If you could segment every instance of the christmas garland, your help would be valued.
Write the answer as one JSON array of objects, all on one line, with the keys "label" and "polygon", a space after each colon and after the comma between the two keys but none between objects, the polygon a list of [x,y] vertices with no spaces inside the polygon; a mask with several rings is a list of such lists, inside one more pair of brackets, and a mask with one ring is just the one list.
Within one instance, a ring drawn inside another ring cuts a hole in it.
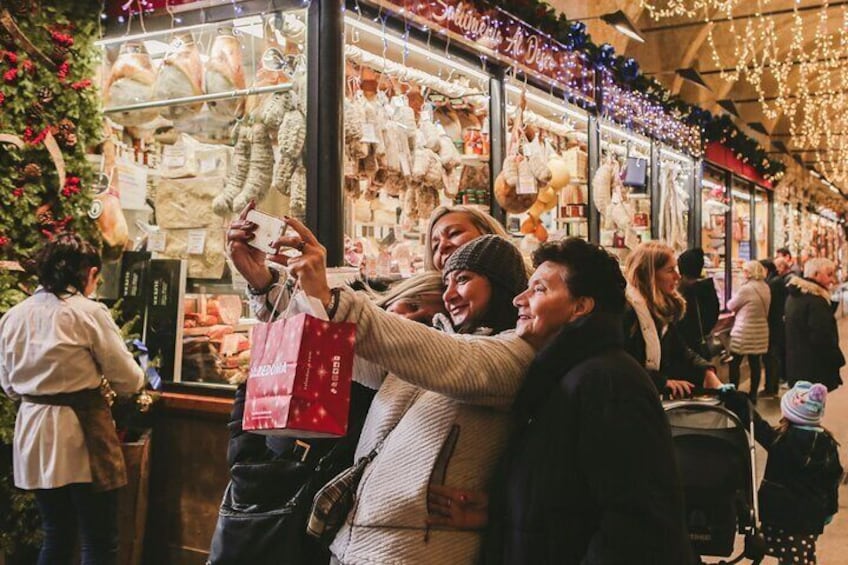
[{"label": "christmas garland", "polygon": [[718,141],[728,146],[737,158],[750,165],[768,180],[776,181],[785,173],[785,164],[769,158],[764,148],[753,139],[744,134],[726,115],[717,116],[697,106],[692,105],[673,95],[661,84],[653,78],[641,74],[638,63],[635,59],[616,54],[614,48],[609,44],[598,45],[593,43],[584,23],[569,21],[563,13],[559,13],[544,0],[471,0],[479,8],[494,6],[511,14],[547,34],[571,50],[583,53],[591,65],[597,70],[610,72],[619,84],[645,94],[649,100],[660,105],[669,113],[678,117],[687,123],[700,126],[704,143]]},{"label": "christmas garland", "polygon": [[[71,227],[89,239],[97,239],[96,227],[86,218],[92,197],[85,188],[92,185],[94,172],[85,155],[86,149],[98,144],[102,125],[99,94],[90,79],[95,76],[98,54],[93,44],[98,34],[99,2],[88,0],[67,0],[41,5],[35,0],[5,0],[0,5],[0,143],[0,192],[4,201],[0,209],[0,316],[34,289],[36,281],[29,266],[33,252],[58,231]],[[38,546],[40,533],[36,511],[28,494],[14,489],[9,459],[15,419],[15,406],[0,393],[0,506],[5,510],[0,516],[0,554],[15,555]]]}]

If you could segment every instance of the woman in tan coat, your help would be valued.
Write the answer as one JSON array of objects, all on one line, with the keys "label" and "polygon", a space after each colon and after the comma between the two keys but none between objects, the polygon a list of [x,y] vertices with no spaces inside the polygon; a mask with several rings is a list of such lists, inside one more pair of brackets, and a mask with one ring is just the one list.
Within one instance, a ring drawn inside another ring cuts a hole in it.
[{"label": "woman in tan coat", "polygon": [[742,271],[744,282],[726,306],[736,314],[731,334],[730,348],[733,358],[730,364],[730,381],[738,387],[740,378],[740,367],[744,356],[748,357],[751,376],[750,398],[755,404],[760,381],[761,367],[761,358],[768,350],[769,335],[768,314],[771,299],[769,287],[764,281],[766,270],[758,261],[749,261],[744,264]]}]

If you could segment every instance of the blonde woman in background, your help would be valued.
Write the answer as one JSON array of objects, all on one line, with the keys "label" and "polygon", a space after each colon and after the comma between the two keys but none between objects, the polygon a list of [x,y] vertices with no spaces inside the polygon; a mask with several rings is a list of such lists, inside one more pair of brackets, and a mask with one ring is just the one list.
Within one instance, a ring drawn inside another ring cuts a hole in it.
[{"label": "blonde woman in background", "polygon": [[769,335],[768,314],[772,295],[765,280],[766,270],[758,261],[747,261],[742,268],[743,281],[738,290],[727,304],[728,309],[732,310],[736,315],[731,333],[730,351],[733,356],[730,366],[730,381],[738,387],[740,378],[740,368],[743,356],[747,356],[749,361],[751,384],[749,395],[752,402],[756,403],[757,393],[760,381],[761,365],[761,358],[768,350]]},{"label": "blonde woman in background", "polygon": [[641,244],[628,256],[625,267],[625,275],[628,284],[626,292],[628,307],[624,315],[624,330],[625,346],[629,353],[646,368],[661,395],[668,389],[675,398],[689,394],[694,387],[718,388],[721,384],[712,365],[691,349],[685,342],[679,332],[677,325],[684,315],[686,306],[685,300],[676,288],[680,279],[674,249],[660,242],[651,241]]},{"label": "blonde woman in background", "polygon": [[460,246],[480,236],[490,234],[497,235],[509,241],[511,238],[502,225],[490,215],[476,209],[460,205],[454,206],[441,206],[435,209],[431,214],[426,233],[425,252],[424,260],[426,270],[432,270],[441,271],[447,258]]}]

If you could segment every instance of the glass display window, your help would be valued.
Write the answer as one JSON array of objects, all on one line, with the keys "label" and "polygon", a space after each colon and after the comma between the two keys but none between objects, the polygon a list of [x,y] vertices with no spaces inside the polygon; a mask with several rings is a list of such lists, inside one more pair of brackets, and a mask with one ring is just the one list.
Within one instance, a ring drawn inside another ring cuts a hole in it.
[{"label": "glass display window", "polygon": [[705,275],[713,278],[721,307],[725,308],[725,294],[727,286],[726,263],[726,253],[729,212],[729,194],[725,181],[726,176],[724,172],[707,164],[704,168],[701,187],[702,222],[701,229],[701,241],[705,256]]},{"label": "glass display window", "polygon": [[601,149],[600,165],[592,181],[592,201],[600,215],[600,244],[610,249],[622,258],[639,243],[653,239],[651,199],[651,143],[648,138],[625,130],[608,123],[602,123],[600,127]]},{"label": "glass display window", "polygon": [[507,114],[511,145],[508,149],[508,160],[511,154],[520,154],[522,159],[536,159],[548,168],[550,179],[537,183],[537,197],[525,212],[507,215],[507,230],[518,236],[537,240],[523,248],[533,248],[538,242],[574,236],[588,239],[588,115],[585,111],[535,87],[511,78],[507,85]]},{"label": "glass display window", "polygon": [[769,193],[764,190],[757,188],[754,192],[755,223],[754,230],[754,235],[757,259],[765,259],[771,256],[769,237],[770,207]]},{"label": "glass display window", "polygon": [[[306,218],[307,10],[302,4],[294,9],[185,26],[161,29],[157,23],[141,34],[107,36],[97,44],[102,48],[101,89],[103,94],[106,134],[102,154],[91,158],[102,173],[90,216],[98,222],[105,244],[105,259],[118,258],[124,249],[147,250],[143,259],[138,253],[123,252],[119,298],[132,298],[134,313],[144,320],[144,337],[152,357],[161,362],[163,380],[224,385],[249,346],[247,327],[252,323],[243,295],[245,283],[228,262],[225,246],[227,225],[252,200],[260,211],[280,218],[285,215]],[[125,297],[124,277],[133,272],[145,279],[144,296]]]},{"label": "glass display window", "polygon": [[792,212],[790,204],[787,202],[776,201],[773,206],[775,227],[774,230],[774,249],[784,248],[789,248],[791,240],[791,224]]},{"label": "glass display window", "polygon": [[345,16],[345,50],[346,82],[344,106],[345,149],[343,191],[345,198],[345,263],[362,269],[368,279],[393,279],[407,277],[424,268],[424,239],[429,216],[437,206],[459,203],[490,211],[491,180],[489,106],[489,75],[476,66],[445,50],[441,51],[363,17]]},{"label": "glass display window", "polygon": [[175,381],[185,383],[199,383],[218,386],[241,382],[246,379],[250,360],[250,328],[256,323],[243,299],[243,295],[233,293],[219,294],[200,287],[196,293],[187,293],[183,301],[183,322],[180,370],[175,376]]},{"label": "glass display window", "polygon": [[689,246],[689,216],[691,193],[694,171],[694,160],[689,156],[667,148],[661,148],[659,154],[658,172],[659,206],[657,233],[658,239],[670,245],[678,254],[686,250]]},{"label": "glass display window", "polygon": [[754,249],[751,237],[752,233],[751,226],[753,203],[753,187],[750,183],[734,177],[732,181],[731,200],[731,223],[730,227],[731,241],[731,288],[733,292],[741,286],[741,270],[744,263],[754,258]]}]

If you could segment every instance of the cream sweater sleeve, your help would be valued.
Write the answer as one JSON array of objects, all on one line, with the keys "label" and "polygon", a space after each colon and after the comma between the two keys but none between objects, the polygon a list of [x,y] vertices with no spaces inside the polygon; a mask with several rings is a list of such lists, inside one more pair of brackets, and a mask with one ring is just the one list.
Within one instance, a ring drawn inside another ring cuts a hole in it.
[{"label": "cream sweater sleeve", "polygon": [[343,289],[339,298],[339,305],[334,320],[356,322],[356,354],[378,364],[405,381],[425,389],[440,393],[465,403],[506,408],[511,405],[535,352],[531,346],[512,332],[490,337],[459,335],[448,335],[423,325],[386,312],[376,306],[366,297],[348,289]]}]

